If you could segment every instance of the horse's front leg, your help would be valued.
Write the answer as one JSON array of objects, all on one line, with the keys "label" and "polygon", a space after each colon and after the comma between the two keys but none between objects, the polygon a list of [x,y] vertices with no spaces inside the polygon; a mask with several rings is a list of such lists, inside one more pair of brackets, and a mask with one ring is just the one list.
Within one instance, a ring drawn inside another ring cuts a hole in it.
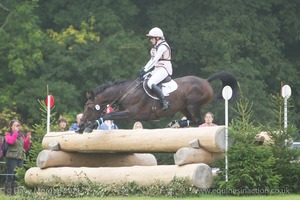
[{"label": "horse's front leg", "polygon": [[104,123],[105,120],[113,120],[124,119],[128,119],[130,114],[130,112],[126,110],[124,111],[115,112],[109,113],[107,114],[102,117]]},{"label": "horse's front leg", "polygon": [[115,112],[109,113],[105,115],[99,119],[94,121],[95,122],[91,122],[85,129],[84,132],[89,133],[90,133],[96,128],[100,125],[106,120],[113,120],[124,119],[128,119],[129,117],[129,111],[126,110],[126,111]]}]

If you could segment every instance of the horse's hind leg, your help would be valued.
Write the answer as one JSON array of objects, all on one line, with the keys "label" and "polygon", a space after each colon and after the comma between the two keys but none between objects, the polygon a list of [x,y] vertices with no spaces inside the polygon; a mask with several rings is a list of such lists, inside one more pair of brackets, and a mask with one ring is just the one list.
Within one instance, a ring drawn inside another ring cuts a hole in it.
[{"label": "horse's hind leg", "polygon": [[200,108],[198,106],[194,105],[188,105],[187,108],[188,112],[191,117],[190,116],[192,123],[192,125],[199,125],[200,123]]},{"label": "horse's hind leg", "polygon": [[200,121],[200,115],[199,108],[192,105],[189,105],[185,110],[181,111],[184,116],[186,116],[187,119],[190,120],[190,125],[195,126],[195,125],[199,125]]}]

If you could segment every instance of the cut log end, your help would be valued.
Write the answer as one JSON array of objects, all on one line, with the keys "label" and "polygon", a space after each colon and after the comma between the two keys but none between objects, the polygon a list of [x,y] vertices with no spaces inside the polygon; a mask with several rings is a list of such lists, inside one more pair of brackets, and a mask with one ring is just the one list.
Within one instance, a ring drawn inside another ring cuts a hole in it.
[{"label": "cut log end", "polygon": [[216,134],[215,141],[216,145],[219,149],[221,152],[225,152],[225,138],[226,137],[224,133],[224,128],[219,128],[221,129],[218,129]]},{"label": "cut log end", "polygon": [[60,150],[60,146],[58,142],[56,141],[52,141],[54,142],[50,142],[48,146],[48,149],[51,150],[56,151]]},{"label": "cut log end", "polygon": [[44,150],[40,152],[37,157],[36,164],[38,167],[42,169],[46,167],[46,164],[49,159],[49,153],[45,150]]},{"label": "cut log end", "polygon": [[206,189],[210,188],[213,182],[213,176],[211,168],[208,165],[204,164],[199,164],[199,165],[196,169],[192,178],[193,182],[194,185],[198,188]]},{"label": "cut log end", "polygon": [[200,144],[198,139],[195,139],[191,141],[190,140],[189,144],[191,148],[199,149],[200,148]]}]

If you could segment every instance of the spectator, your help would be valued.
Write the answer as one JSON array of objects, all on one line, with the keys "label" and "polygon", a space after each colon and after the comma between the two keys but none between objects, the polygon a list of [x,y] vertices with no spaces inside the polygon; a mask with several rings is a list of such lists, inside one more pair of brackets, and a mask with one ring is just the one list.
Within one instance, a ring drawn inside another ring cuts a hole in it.
[{"label": "spectator", "polygon": [[69,131],[75,131],[79,128],[81,117],[82,119],[83,114],[81,113],[77,115],[76,118],[76,123],[73,123],[69,129]]},{"label": "spectator", "polygon": [[67,126],[67,121],[65,117],[60,117],[58,121],[59,131],[64,132]]},{"label": "spectator", "polygon": [[213,123],[214,116],[211,112],[207,112],[205,115],[204,119],[205,121],[206,122],[198,126],[201,127],[207,127],[214,126],[218,126],[218,125]]},{"label": "spectator", "polygon": [[138,121],[134,123],[133,128],[134,129],[143,129],[143,126],[141,122]]},{"label": "spectator", "polygon": [[2,147],[3,143],[2,136],[0,136],[0,160],[3,156],[3,154]]},{"label": "spectator", "polygon": [[[102,122],[102,124],[98,126],[97,130],[107,130],[118,129],[118,126],[112,122],[114,121],[112,120],[105,120],[103,124]],[[107,105],[107,107],[105,111],[105,114],[107,114],[115,111],[114,110],[111,106],[112,105]]]},{"label": "spectator", "polygon": [[19,121],[15,119],[9,123],[9,129],[8,133],[6,133],[5,137],[5,141],[8,145],[8,147],[7,152],[5,157],[6,161],[6,165],[7,173],[5,184],[5,195],[14,195],[17,188],[17,184],[16,183],[17,179],[15,175],[15,171],[16,167],[23,167],[25,155],[25,153],[30,147],[31,141],[31,134],[27,134],[26,138],[22,133],[21,135],[20,128],[21,126]]}]

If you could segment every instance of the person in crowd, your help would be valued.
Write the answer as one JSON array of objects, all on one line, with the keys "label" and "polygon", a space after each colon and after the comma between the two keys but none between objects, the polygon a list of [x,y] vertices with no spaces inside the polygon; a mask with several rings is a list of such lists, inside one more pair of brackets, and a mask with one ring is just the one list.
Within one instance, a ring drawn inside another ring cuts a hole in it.
[{"label": "person in crowd", "polygon": [[157,84],[164,80],[166,77],[171,76],[173,72],[171,60],[171,49],[165,39],[163,31],[160,28],[156,27],[150,30],[148,34],[146,34],[153,46],[150,52],[150,59],[140,72],[140,75],[143,80],[145,74],[151,72],[151,76],[147,83],[148,87],[157,95],[160,100],[162,104],[162,109],[165,110],[169,108],[170,104],[168,100],[165,97],[161,90]]},{"label": "person in crowd", "polygon": [[26,138],[20,131],[21,125],[19,121],[20,120],[14,119],[9,123],[9,129],[5,136],[5,141],[8,145],[7,151],[5,157],[7,174],[5,182],[5,195],[14,195],[16,191],[17,187],[16,181],[17,181],[15,174],[16,167],[23,167],[24,163],[25,155],[26,157],[25,152],[29,150],[31,143],[31,134],[27,134]]},{"label": "person in crowd", "polygon": [[133,128],[134,129],[143,129],[143,126],[141,122],[139,121],[138,121],[134,123]]},{"label": "person in crowd", "polygon": [[[29,132],[26,134],[26,137],[24,133],[23,136],[24,137],[29,141],[31,142],[32,134],[33,133]],[[27,159],[29,156],[30,147],[32,146],[29,146],[28,150],[27,148],[25,154]]]},{"label": "person in crowd", "polygon": [[[118,126],[115,124],[114,124],[113,120],[106,120],[96,128],[98,129],[96,130],[107,130],[118,129]],[[112,108],[111,105],[107,105],[107,108],[105,110],[105,114],[107,114],[113,112],[114,112],[113,106]]]},{"label": "person in crowd", "polygon": [[65,117],[61,116],[58,121],[59,130],[60,132],[64,132],[66,129],[67,125],[67,121]]},{"label": "person in crowd", "polygon": [[0,160],[3,156],[2,146],[3,144],[3,139],[1,135],[0,136]]},{"label": "person in crowd", "polygon": [[202,124],[198,126],[201,127],[205,127],[216,126],[218,125],[213,123],[214,117],[214,116],[211,112],[207,112],[204,117],[205,122]]},{"label": "person in crowd", "polygon": [[73,123],[69,129],[69,131],[75,131],[79,128],[81,117],[82,119],[83,114],[82,113],[78,113],[80,114],[77,114],[76,119],[76,123]]}]

